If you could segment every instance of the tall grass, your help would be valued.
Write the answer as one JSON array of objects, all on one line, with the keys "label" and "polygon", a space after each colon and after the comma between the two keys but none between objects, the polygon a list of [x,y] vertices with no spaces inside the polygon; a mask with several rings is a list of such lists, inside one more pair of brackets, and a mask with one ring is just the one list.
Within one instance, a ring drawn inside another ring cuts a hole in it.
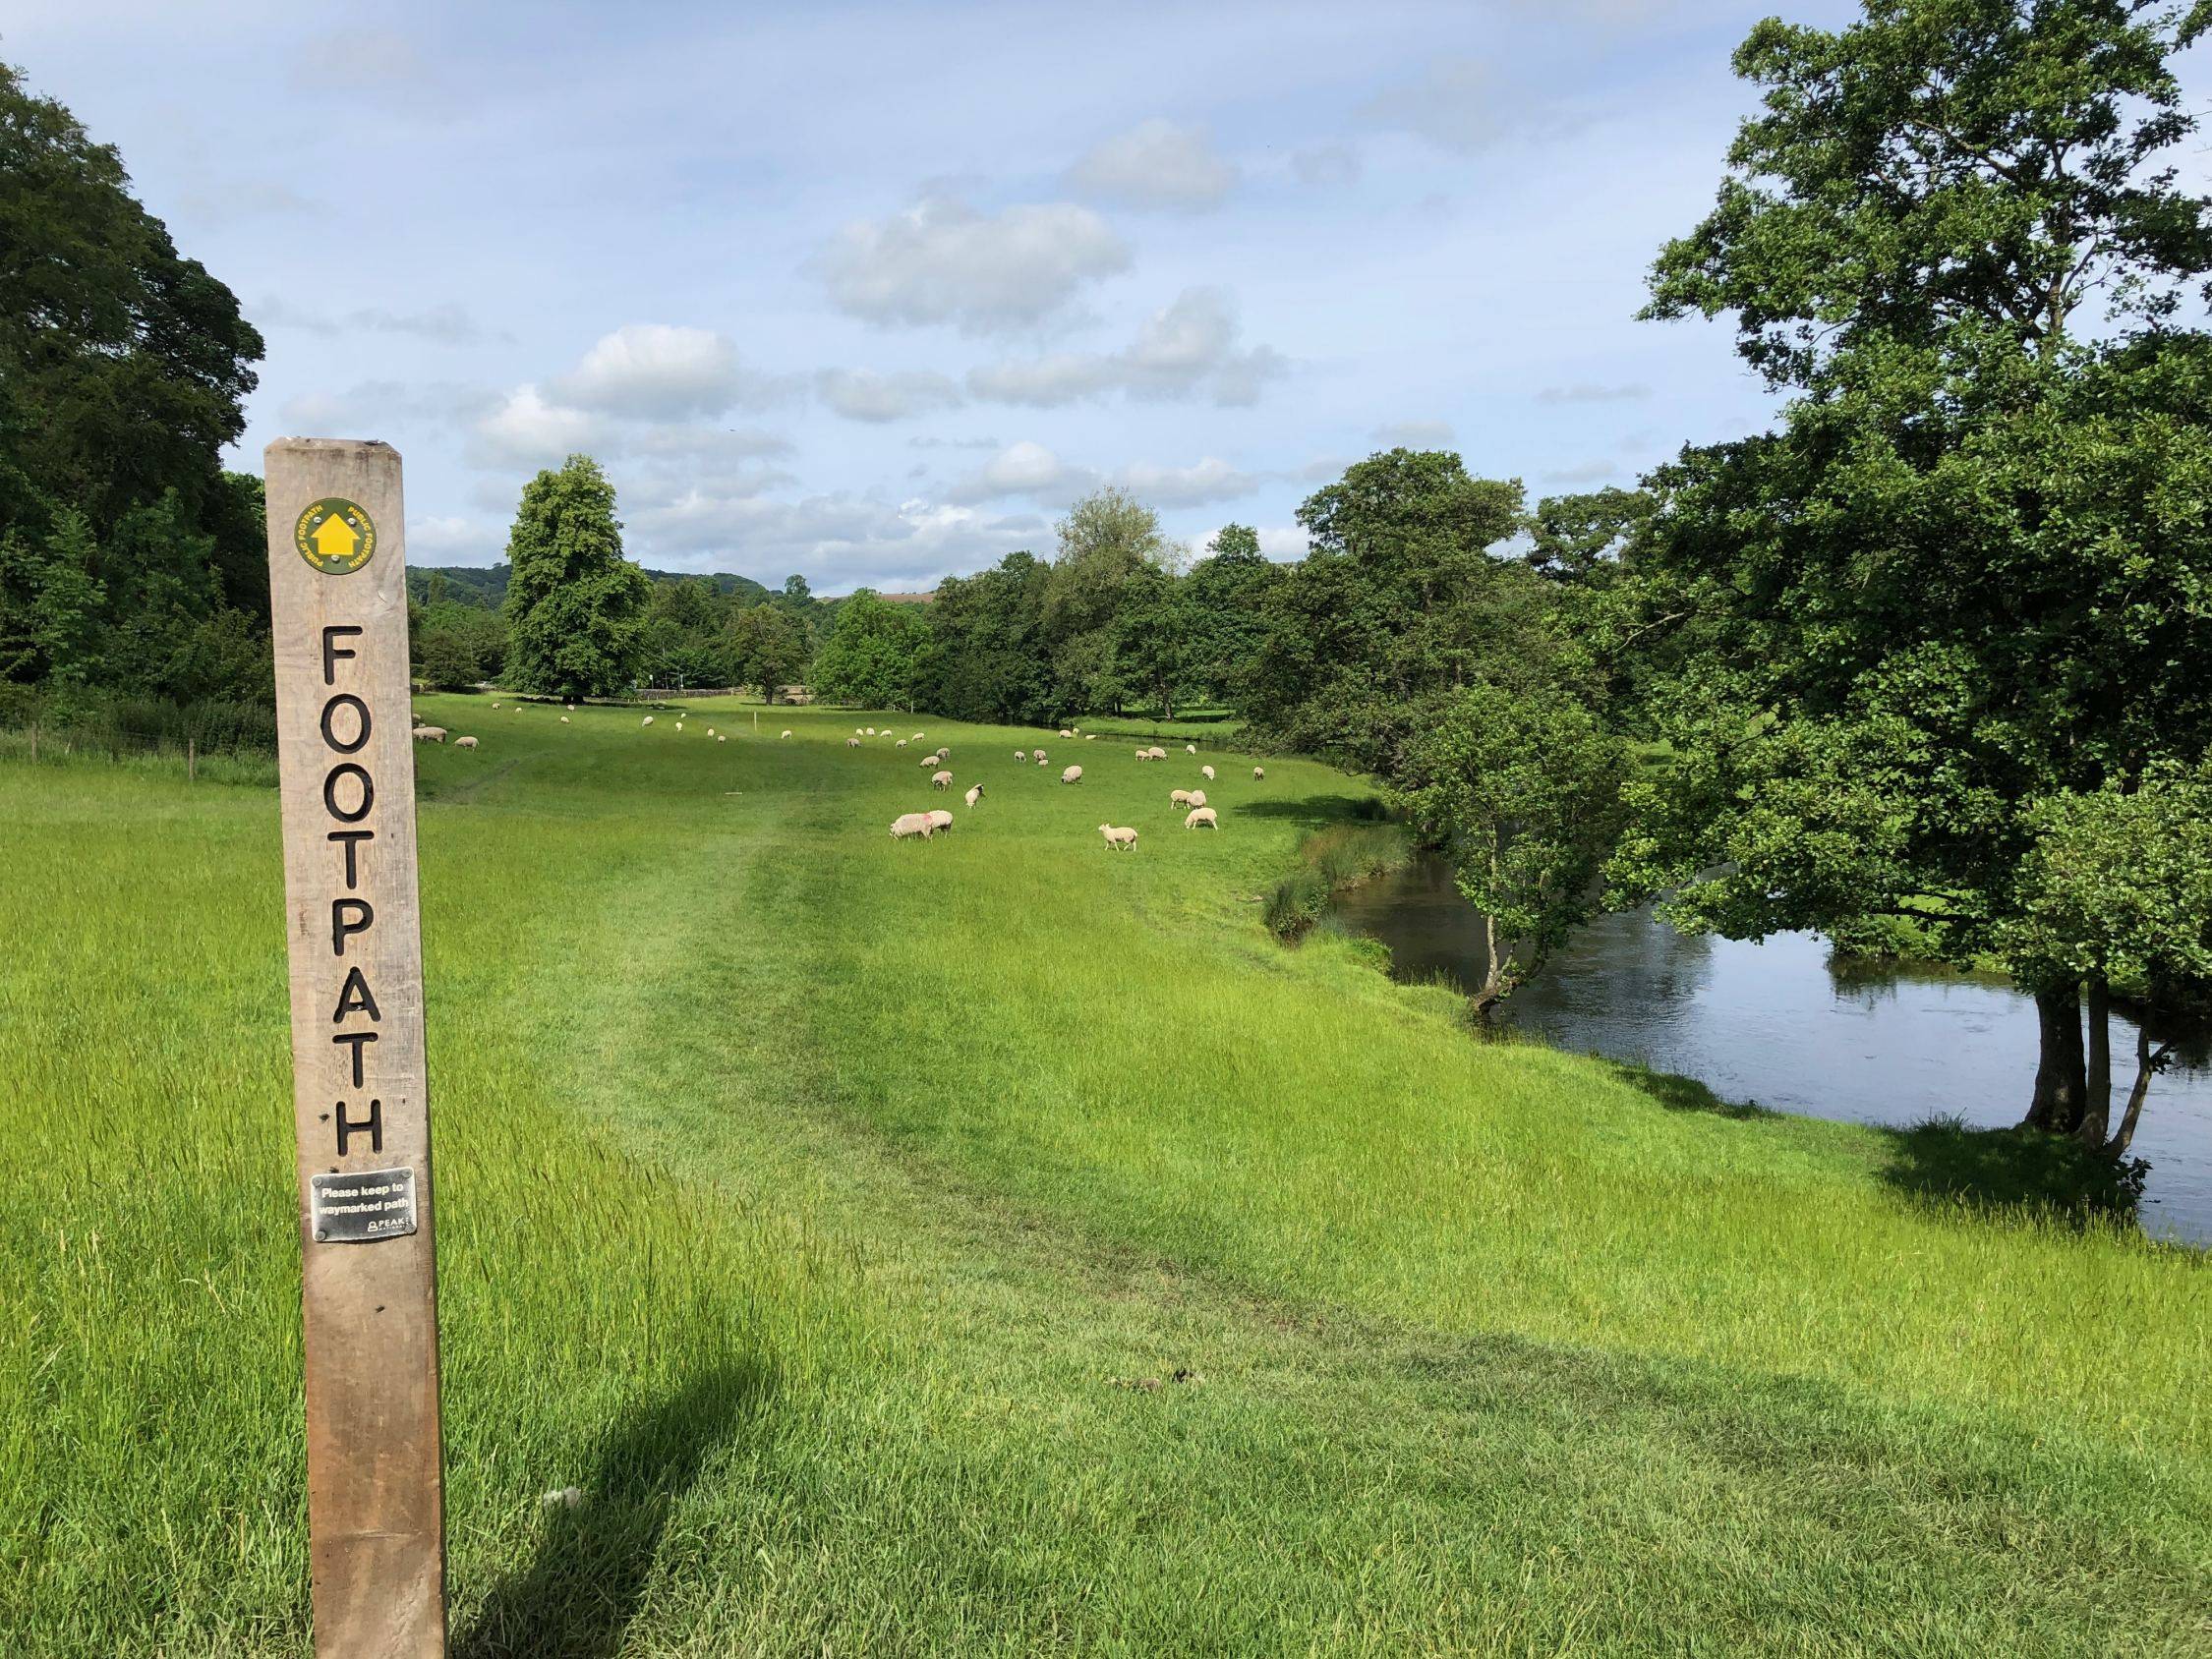
[{"label": "tall grass", "polygon": [[1308,835],[1299,845],[1295,866],[1269,891],[1262,914],[1266,926],[1280,941],[1294,942],[1322,919],[1334,894],[1345,887],[1375,877],[1405,861],[1410,845],[1403,828],[1374,821],[1371,816],[1359,822],[1334,825]]},{"label": "tall grass", "polygon": [[[1362,785],[1296,760],[1222,772],[1220,832],[1185,831],[1166,795],[1188,775],[1088,743],[1080,786],[1010,756],[1053,736],[911,718],[986,795],[948,837],[894,844],[891,816],[940,802],[906,750],[843,738],[883,715],[778,710],[793,741],[751,740],[749,712],[693,701],[684,723],[426,697],[424,711],[485,746],[419,750],[455,1625],[465,1654],[1080,1650],[2160,1652],[2202,1645],[2212,1532],[2201,1387],[2211,1310],[2203,1259],[2108,1228],[2073,1230],[1916,1197],[1891,1139],[1853,1126],[1698,1111],[1595,1060],[1467,1038],[1453,997],[1392,986],[1325,931],[1285,953],[1262,921],[1269,888],[1316,832],[1366,844]],[[33,1655],[297,1653],[306,1624],[294,1220],[276,807],[265,791],[0,759],[0,1649]],[[1100,819],[1140,829],[1135,853],[1107,852]]]}]

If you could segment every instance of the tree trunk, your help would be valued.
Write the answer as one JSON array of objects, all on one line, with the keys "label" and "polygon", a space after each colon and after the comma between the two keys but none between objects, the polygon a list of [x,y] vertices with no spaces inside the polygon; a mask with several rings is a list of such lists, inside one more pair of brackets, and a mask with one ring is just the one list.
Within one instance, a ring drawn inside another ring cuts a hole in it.
[{"label": "tree trunk", "polygon": [[2086,1073],[2078,982],[2039,988],[2034,994],[2038,1011],[2040,1056],[2031,1107],[2023,1125],[2058,1133],[2070,1132],[2079,1123],[2086,1092]]},{"label": "tree trunk", "polygon": [[2100,973],[2090,975],[2086,982],[2087,1047],[2084,1102],[2080,1119],[2073,1132],[2083,1144],[2094,1149],[2104,1147],[2110,1123],[2112,1065],[2110,1031],[2111,998],[2109,981]]},{"label": "tree trunk", "polygon": [[2114,1158],[2122,1157],[2128,1151],[2152,1078],[2163,1065],[2174,1048],[2172,1043],[2161,1045],[2154,1051],[2146,1028],[2138,1023],[2136,1039],[2136,1074],[2121,1125],[2104,1148]]}]

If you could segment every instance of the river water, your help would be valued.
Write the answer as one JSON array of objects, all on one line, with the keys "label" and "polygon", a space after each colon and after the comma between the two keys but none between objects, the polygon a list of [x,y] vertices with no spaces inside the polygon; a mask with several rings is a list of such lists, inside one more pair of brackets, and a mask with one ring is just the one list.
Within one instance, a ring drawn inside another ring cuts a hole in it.
[{"label": "river water", "polygon": [[[1510,1023],[1555,1044],[1695,1078],[1723,1100],[1819,1116],[1906,1127],[1950,1115],[1978,1127],[2009,1126],[2022,1116],[2035,1071],[2037,1032],[2033,1001],[1999,981],[1903,968],[1832,963],[1827,944],[1815,934],[1785,934],[1755,944],[1678,933],[1645,909],[1602,917],[1580,932],[1505,1007]],[[2151,1235],[2212,1245],[2212,1054],[2201,1036],[2179,1049],[2175,1064],[2154,1079],[2130,1154],[2150,1163],[2140,1219]],[[1482,978],[1481,918],[1453,886],[1449,865],[1431,856],[1340,895],[1334,912],[1345,925],[1391,946],[1394,977],[1414,983],[1441,980],[1465,991]],[[2133,1076],[2134,1026],[2115,1014],[2116,1116]]]}]

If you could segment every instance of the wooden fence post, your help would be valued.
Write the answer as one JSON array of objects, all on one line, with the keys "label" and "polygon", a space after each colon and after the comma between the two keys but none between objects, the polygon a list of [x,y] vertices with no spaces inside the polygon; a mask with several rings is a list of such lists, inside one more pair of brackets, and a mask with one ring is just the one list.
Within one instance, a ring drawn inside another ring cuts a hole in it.
[{"label": "wooden fence post", "polygon": [[309,1510],[315,1650],[320,1659],[438,1659],[445,1651],[443,1517],[431,1157],[424,1038],[400,456],[384,443],[280,438],[264,454],[287,916],[303,1280]]}]

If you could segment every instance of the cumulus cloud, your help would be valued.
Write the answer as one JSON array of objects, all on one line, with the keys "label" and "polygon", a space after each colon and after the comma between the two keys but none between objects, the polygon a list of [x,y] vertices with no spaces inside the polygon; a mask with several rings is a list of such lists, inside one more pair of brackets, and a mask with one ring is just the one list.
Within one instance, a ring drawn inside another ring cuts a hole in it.
[{"label": "cumulus cloud", "polygon": [[1264,384],[1287,371],[1288,361],[1270,346],[1238,347],[1239,324],[1231,296],[1217,288],[1193,288],[1145,319],[1129,347],[1110,353],[1066,352],[982,366],[968,374],[969,391],[978,398],[1042,407],[1056,407],[1119,391],[1145,398],[1170,399],[1206,395],[1219,405],[1248,405],[1255,400]]},{"label": "cumulus cloud", "polygon": [[1257,533],[1262,554],[1271,560],[1288,561],[1303,558],[1310,548],[1308,533],[1301,527],[1294,525],[1285,527],[1259,527]]},{"label": "cumulus cloud", "polygon": [[835,412],[849,419],[875,423],[890,422],[960,405],[963,401],[958,385],[946,375],[929,372],[906,372],[887,373],[855,370],[824,370],[816,375],[816,392]]},{"label": "cumulus cloud", "polygon": [[848,314],[879,324],[954,324],[968,334],[984,334],[1034,324],[1064,308],[1084,284],[1127,268],[1130,253],[1100,215],[1073,203],[1019,204],[991,215],[950,196],[934,196],[887,219],[852,221],[834,235],[813,263],[834,304]]},{"label": "cumulus cloud", "polygon": [[720,332],[696,327],[642,323],[624,325],[595,342],[573,371],[553,381],[549,389],[560,402],[573,408],[638,419],[662,421],[719,414],[734,405],[763,406],[786,394],[789,386],[742,368],[733,344]]},{"label": "cumulus cloud", "polygon": [[1072,500],[1097,485],[1097,475],[1088,469],[1069,466],[1047,447],[1033,441],[1022,440],[1005,447],[977,470],[957,481],[943,492],[947,500],[959,504],[969,504],[1000,497],[1024,496],[1056,502]]},{"label": "cumulus cloud", "polygon": [[1022,545],[1033,544],[1042,527],[1034,515],[1002,516],[971,505],[910,500],[894,505],[852,494],[817,494],[794,500],[703,494],[638,513],[631,521],[635,552],[675,568],[799,572],[822,590],[866,585],[899,592],[926,588],[946,574],[983,568]]},{"label": "cumulus cloud", "polygon": [[479,467],[533,470],[557,465],[569,454],[603,449],[612,432],[609,423],[586,412],[550,399],[535,384],[527,383],[507,394],[500,404],[474,425],[466,457]]},{"label": "cumulus cloud", "polygon": [[1220,458],[1207,457],[1188,467],[1166,467],[1143,462],[1133,463],[1118,474],[1114,481],[1148,504],[1166,507],[1193,506],[1249,495],[1261,482],[1256,476],[1239,471]]},{"label": "cumulus cloud", "polygon": [[1381,448],[1445,449],[1455,444],[1456,436],[1451,425],[1440,421],[1427,420],[1385,424],[1375,429],[1371,435],[1372,441]]},{"label": "cumulus cloud", "polygon": [[409,560],[416,564],[493,564],[502,554],[506,539],[505,527],[459,515],[411,517],[406,527]]},{"label": "cumulus cloud", "polygon": [[1651,387],[1638,383],[1611,385],[1589,383],[1578,383],[1544,388],[1536,393],[1536,401],[1544,404],[1585,404],[1640,400],[1651,396]]},{"label": "cumulus cloud", "polygon": [[1081,157],[1067,173],[1067,184],[1077,194],[1131,207],[1195,211],[1219,206],[1237,183],[1237,169],[1214,150],[1209,135],[1202,129],[1154,118],[1105,141]]}]

